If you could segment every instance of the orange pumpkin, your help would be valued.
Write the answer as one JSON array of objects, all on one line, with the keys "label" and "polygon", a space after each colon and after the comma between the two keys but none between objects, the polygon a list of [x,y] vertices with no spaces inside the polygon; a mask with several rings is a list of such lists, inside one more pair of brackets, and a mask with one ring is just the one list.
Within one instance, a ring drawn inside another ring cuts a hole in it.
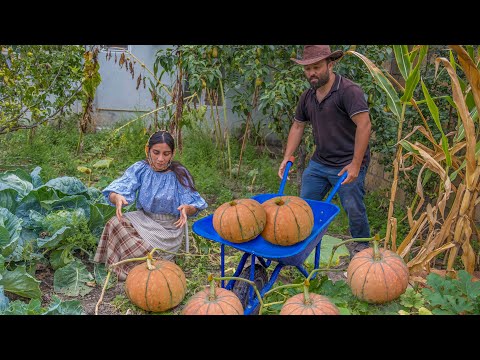
[{"label": "orange pumpkin", "polygon": [[125,283],[125,290],[128,297],[133,304],[147,311],[156,312],[163,312],[176,306],[184,299],[186,292],[186,280],[185,275],[179,266],[171,261],[163,260],[152,260],[151,264],[155,267],[151,271],[147,266],[147,262],[138,265],[131,269],[128,274]]},{"label": "orange pumpkin", "polygon": [[217,233],[224,239],[234,243],[242,243],[251,240],[260,234],[265,226],[266,216],[264,209],[256,200],[250,199],[238,199],[223,204],[214,212],[213,219],[213,226]]},{"label": "orange pumpkin", "polygon": [[209,285],[205,289],[195,294],[187,303],[181,313],[183,315],[243,315],[244,310],[240,300],[233,292],[222,288],[215,287],[213,292]]},{"label": "orange pumpkin", "polygon": [[309,293],[309,301],[305,301],[305,297],[304,293],[300,293],[295,295],[287,300],[282,307],[279,315],[340,315],[339,309],[326,297],[318,294],[313,293]]},{"label": "orange pumpkin", "polygon": [[314,222],[314,218],[312,210],[308,203],[300,197],[294,196],[279,196],[266,201],[262,204],[266,213],[266,224],[261,234],[264,239],[269,242],[277,245],[286,246],[293,245],[303,240],[309,236],[313,228]]},{"label": "orange pumpkin", "polygon": [[353,294],[360,299],[367,302],[379,304],[391,301],[397,298],[404,293],[408,285],[409,277],[408,267],[400,256],[392,251],[384,249],[378,249],[376,243],[373,248],[368,248],[357,253],[352,259],[347,269],[347,281]]}]

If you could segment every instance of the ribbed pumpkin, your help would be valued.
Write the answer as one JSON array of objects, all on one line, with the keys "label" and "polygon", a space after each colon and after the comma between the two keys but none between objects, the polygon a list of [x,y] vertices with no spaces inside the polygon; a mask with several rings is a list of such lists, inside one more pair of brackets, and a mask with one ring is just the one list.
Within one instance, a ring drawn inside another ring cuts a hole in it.
[{"label": "ribbed pumpkin", "polygon": [[304,293],[300,293],[295,295],[287,300],[282,307],[279,315],[339,315],[340,313],[338,308],[325,296],[313,293],[309,293],[309,301],[305,301],[305,297]]},{"label": "ribbed pumpkin", "polygon": [[240,300],[233,292],[223,288],[215,287],[212,289],[209,285],[205,289],[192,296],[185,306],[181,313],[183,315],[243,315],[244,310]]},{"label": "ribbed pumpkin", "polygon": [[286,246],[293,245],[303,240],[309,236],[313,228],[314,222],[314,218],[312,210],[308,203],[300,197],[292,196],[279,196],[266,201],[262,204],[266,213],[266,224],[261,234],[264,239],[269,242],[277,245]]},{"label": "ribbed pumpkin", "polygon": [[347,281],[353,294],[360,299],[366,302],[380,304],[394,300],[404,293],[408,285],[409,277],[408,267],[400,256],[392,251],[384,249],[379,249],[375,240],[373,248],[368,248],[356,254],[352,259],[347,269]]},{"label": "ribbed pumpkin", "polygon": [[151,264],[155,268],[151,270],[147,267],[147,262],[138,265],[131,269],[127,276],[125,283],[125,290],[128,297],[133,304],[147,311],[154,312],[163,312],[176,306],[184,299],[186,292],[186,280],[185,275],[181,268],[171,261],[163,260],[152,260]]},{"label": "ribbed pumpkin", "polygon": [[251,240],[260,234],[265,226],[266,216],[264,209],[260,203],[252,199],[238,199],[223,204],[214,212],[213,219],[213,226],[217,233],[224,239],[234,243],[242,243]]}]

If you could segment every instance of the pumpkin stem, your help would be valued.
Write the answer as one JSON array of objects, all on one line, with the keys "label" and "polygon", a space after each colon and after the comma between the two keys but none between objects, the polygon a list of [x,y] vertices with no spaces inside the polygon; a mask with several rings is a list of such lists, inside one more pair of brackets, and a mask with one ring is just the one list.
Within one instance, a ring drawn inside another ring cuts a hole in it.
[{"label": "pumpkin stem", "polygon": [[147,257],[147,268],[150,270],[154,270],[156,269],[154,265],[152,263],[152,257],[150,256],[151,257]]},{"label": "pumpkin stem", "polygon": [[307,305],[311,305],[312,301],[310,298],[309,293],[309,287],[310,283],[308,279],[306,279],[303,284],[304,298],[304,304]]},{"label": "pumpkin stem", "polygon": [[332,247],[332,252],[331,252],[327,267],[327,269],[330,268],[333,257],[337,249],[343,245],[353,242],[360,242],[371,241],[375,238],[373,237],[369,238],[353,238],[346,240],[340,242]]},{"label": "pumpkin stem", "polygon": [[233,200],[229,202],[229,205],[232,206],[236,206],[237,204],[238,203],[234,200]]},{"label": "pumpkin stem", "polygon": [[261,296],[259,291],[254,282],[244,278],[238,277],[214,277],[212,278],[218,281],[223,280],[239,280],[244,281],[250,284],[253,288],[255,292],[260,304],[259,313],[261,315],[264,304]]},{"label": "pumpkin stem", "polygon": [[380,261],[382,257],[378,246],[379,244],[379,239],[380,241],[378,234],[376,234],[373,239],[373,257],[375,261]]},{"label": "pumpkin stem", "polygon": [[279,206],[281,206],[285,204],[285,203],[282,198],[279,198],[275,200],[275,204]]},{"label": "pumpkin stem", "polygon": [[101,303],[103,299],[108,282],[111,274],[112,269],[109,269],[109,270],[106,277],[103,288],[102,287],[102,292],[100,297],[95,307],[95,315],[98,315],[98,310]]},{"label": "pumpkin stem", "polygon": [[216,286],[214,277],[210,274],[208,278],[208,279],[210,283],[210,288],[209,301],[213,301],[216,299],[215,286]]}]

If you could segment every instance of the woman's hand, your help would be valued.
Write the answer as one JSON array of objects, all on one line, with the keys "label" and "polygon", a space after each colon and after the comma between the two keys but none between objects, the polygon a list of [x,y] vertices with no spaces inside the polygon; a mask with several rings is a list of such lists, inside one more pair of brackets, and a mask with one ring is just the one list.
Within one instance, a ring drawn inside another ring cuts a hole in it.
[{"label": "woman's hand", "polygon": [[196,210],[197,209],[190,205],[182,204],[184,205],[181,205],[176,209],[180,211],[180,218],[173,224],[178,228],[179,228],[185,225],[187,221],[187,214],[191,214],[195,213]]},{"label": "woman's hand", "polygon": [[123,205],[128,205],[128,203],[124,196],[119,194],[115,193],[112,192],[109,197],[110,197],[110,201],[116,206],[116,215],[119,221],[121,221],[123,215],[122,213],[122,209]]}]

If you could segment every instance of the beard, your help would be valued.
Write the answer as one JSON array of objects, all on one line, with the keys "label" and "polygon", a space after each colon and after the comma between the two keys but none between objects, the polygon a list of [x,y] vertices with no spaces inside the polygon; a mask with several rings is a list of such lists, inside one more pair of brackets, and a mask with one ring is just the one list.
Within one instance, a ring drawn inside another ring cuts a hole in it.
[{"label": "beard", "polygon": [[317,78],[313,78],[309,79],[309,83],[310,83],[312,89],[316,91],[319,88],[327,84],[330,78],[330,74],[327,72],[323,74],[322,74]]}]

